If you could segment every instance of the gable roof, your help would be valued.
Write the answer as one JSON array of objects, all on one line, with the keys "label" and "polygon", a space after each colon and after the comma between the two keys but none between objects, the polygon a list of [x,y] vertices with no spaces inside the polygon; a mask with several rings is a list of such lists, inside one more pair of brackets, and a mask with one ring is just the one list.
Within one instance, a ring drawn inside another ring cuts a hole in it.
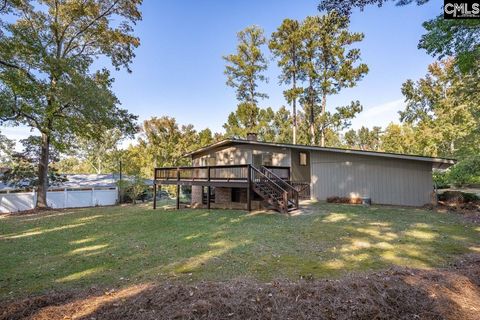
[{"label": "gable roof", "polygon": [[321,151],[338,153],[360,155],[379,157],[428,162],[432,163],[434,168],[442,169],[447,168],[456,163],[456,160],[451,158],[443,158],[406,154],[373,151],[369,151],[341,148],[325,147],[305,145],[298,144],[278,143],[256,141],[231,138],[230,139],[226,139],[196,150],[185,155],[193,157],[196,155],[210,150],[216,148],[242,144],[245,145],[278,147],[314,151]]}]

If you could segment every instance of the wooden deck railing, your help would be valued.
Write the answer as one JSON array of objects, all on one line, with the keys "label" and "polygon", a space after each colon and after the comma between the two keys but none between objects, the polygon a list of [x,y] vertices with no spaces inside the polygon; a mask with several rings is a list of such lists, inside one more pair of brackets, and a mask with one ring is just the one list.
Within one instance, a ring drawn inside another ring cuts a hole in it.
[{"label": "wooden deck railing", "polygon": [[209,166],[187,167],[164,167],[155,169],[155,180],[178,181],[247,181],[248,177],[248,169],[249,165],[222,165],[220,166]]}]

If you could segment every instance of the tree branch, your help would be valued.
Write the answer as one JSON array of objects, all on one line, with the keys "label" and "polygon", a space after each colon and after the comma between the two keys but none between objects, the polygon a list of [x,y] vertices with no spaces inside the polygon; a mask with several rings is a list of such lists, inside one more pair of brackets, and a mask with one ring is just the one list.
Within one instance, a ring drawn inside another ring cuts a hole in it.
[{"label": "tree branch", "polygon": [[23,72],[31,81],[36,83],[37,81],[28,71],[21,67],[4,61],[0,60],[0,65],[11,68],[16,69]]},{"label": "tree branch", "polygon": [[62,56],[64,57],[70,52],[72,43],[75,39],[86,31],[98,21],[104,17],[110,14],[112,9],[118,4],[119,0],[115,0],[109,8],[95,18],[83,28],[78,31],[75,35],[73,35],[65,47],[64,51]]}]

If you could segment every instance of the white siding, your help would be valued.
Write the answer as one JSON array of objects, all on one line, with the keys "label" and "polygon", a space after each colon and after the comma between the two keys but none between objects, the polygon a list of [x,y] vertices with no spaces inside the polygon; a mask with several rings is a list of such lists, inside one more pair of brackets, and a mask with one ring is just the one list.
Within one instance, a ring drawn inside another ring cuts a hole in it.
[{"label": "white siding", "polygon": [[322,201],[331,196],[338,196],[347,197],[351,196],[370,197],[373,203],[385,204],[420,206],[430,202],[433,188],[431,163],[409,160],[378,158],[380,157],[343,154],[338,154],[330,152],[314,151],[311,155],[312,197]]}]

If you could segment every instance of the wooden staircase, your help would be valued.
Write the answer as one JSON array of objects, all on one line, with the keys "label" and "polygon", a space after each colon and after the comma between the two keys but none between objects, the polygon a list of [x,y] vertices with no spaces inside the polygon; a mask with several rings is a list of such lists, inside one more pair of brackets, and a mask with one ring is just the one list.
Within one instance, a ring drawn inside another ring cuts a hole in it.
[{"label": "wooden staircase", "polygon": [[282,213],[288,213],[291,211],[299,208],[298,195],[298,191],[286,181],[277,176],[274,172],[264,167],[258,169],[251,165],[250,168],[251,186],[253,190],[257,194],[276,210]]}]

